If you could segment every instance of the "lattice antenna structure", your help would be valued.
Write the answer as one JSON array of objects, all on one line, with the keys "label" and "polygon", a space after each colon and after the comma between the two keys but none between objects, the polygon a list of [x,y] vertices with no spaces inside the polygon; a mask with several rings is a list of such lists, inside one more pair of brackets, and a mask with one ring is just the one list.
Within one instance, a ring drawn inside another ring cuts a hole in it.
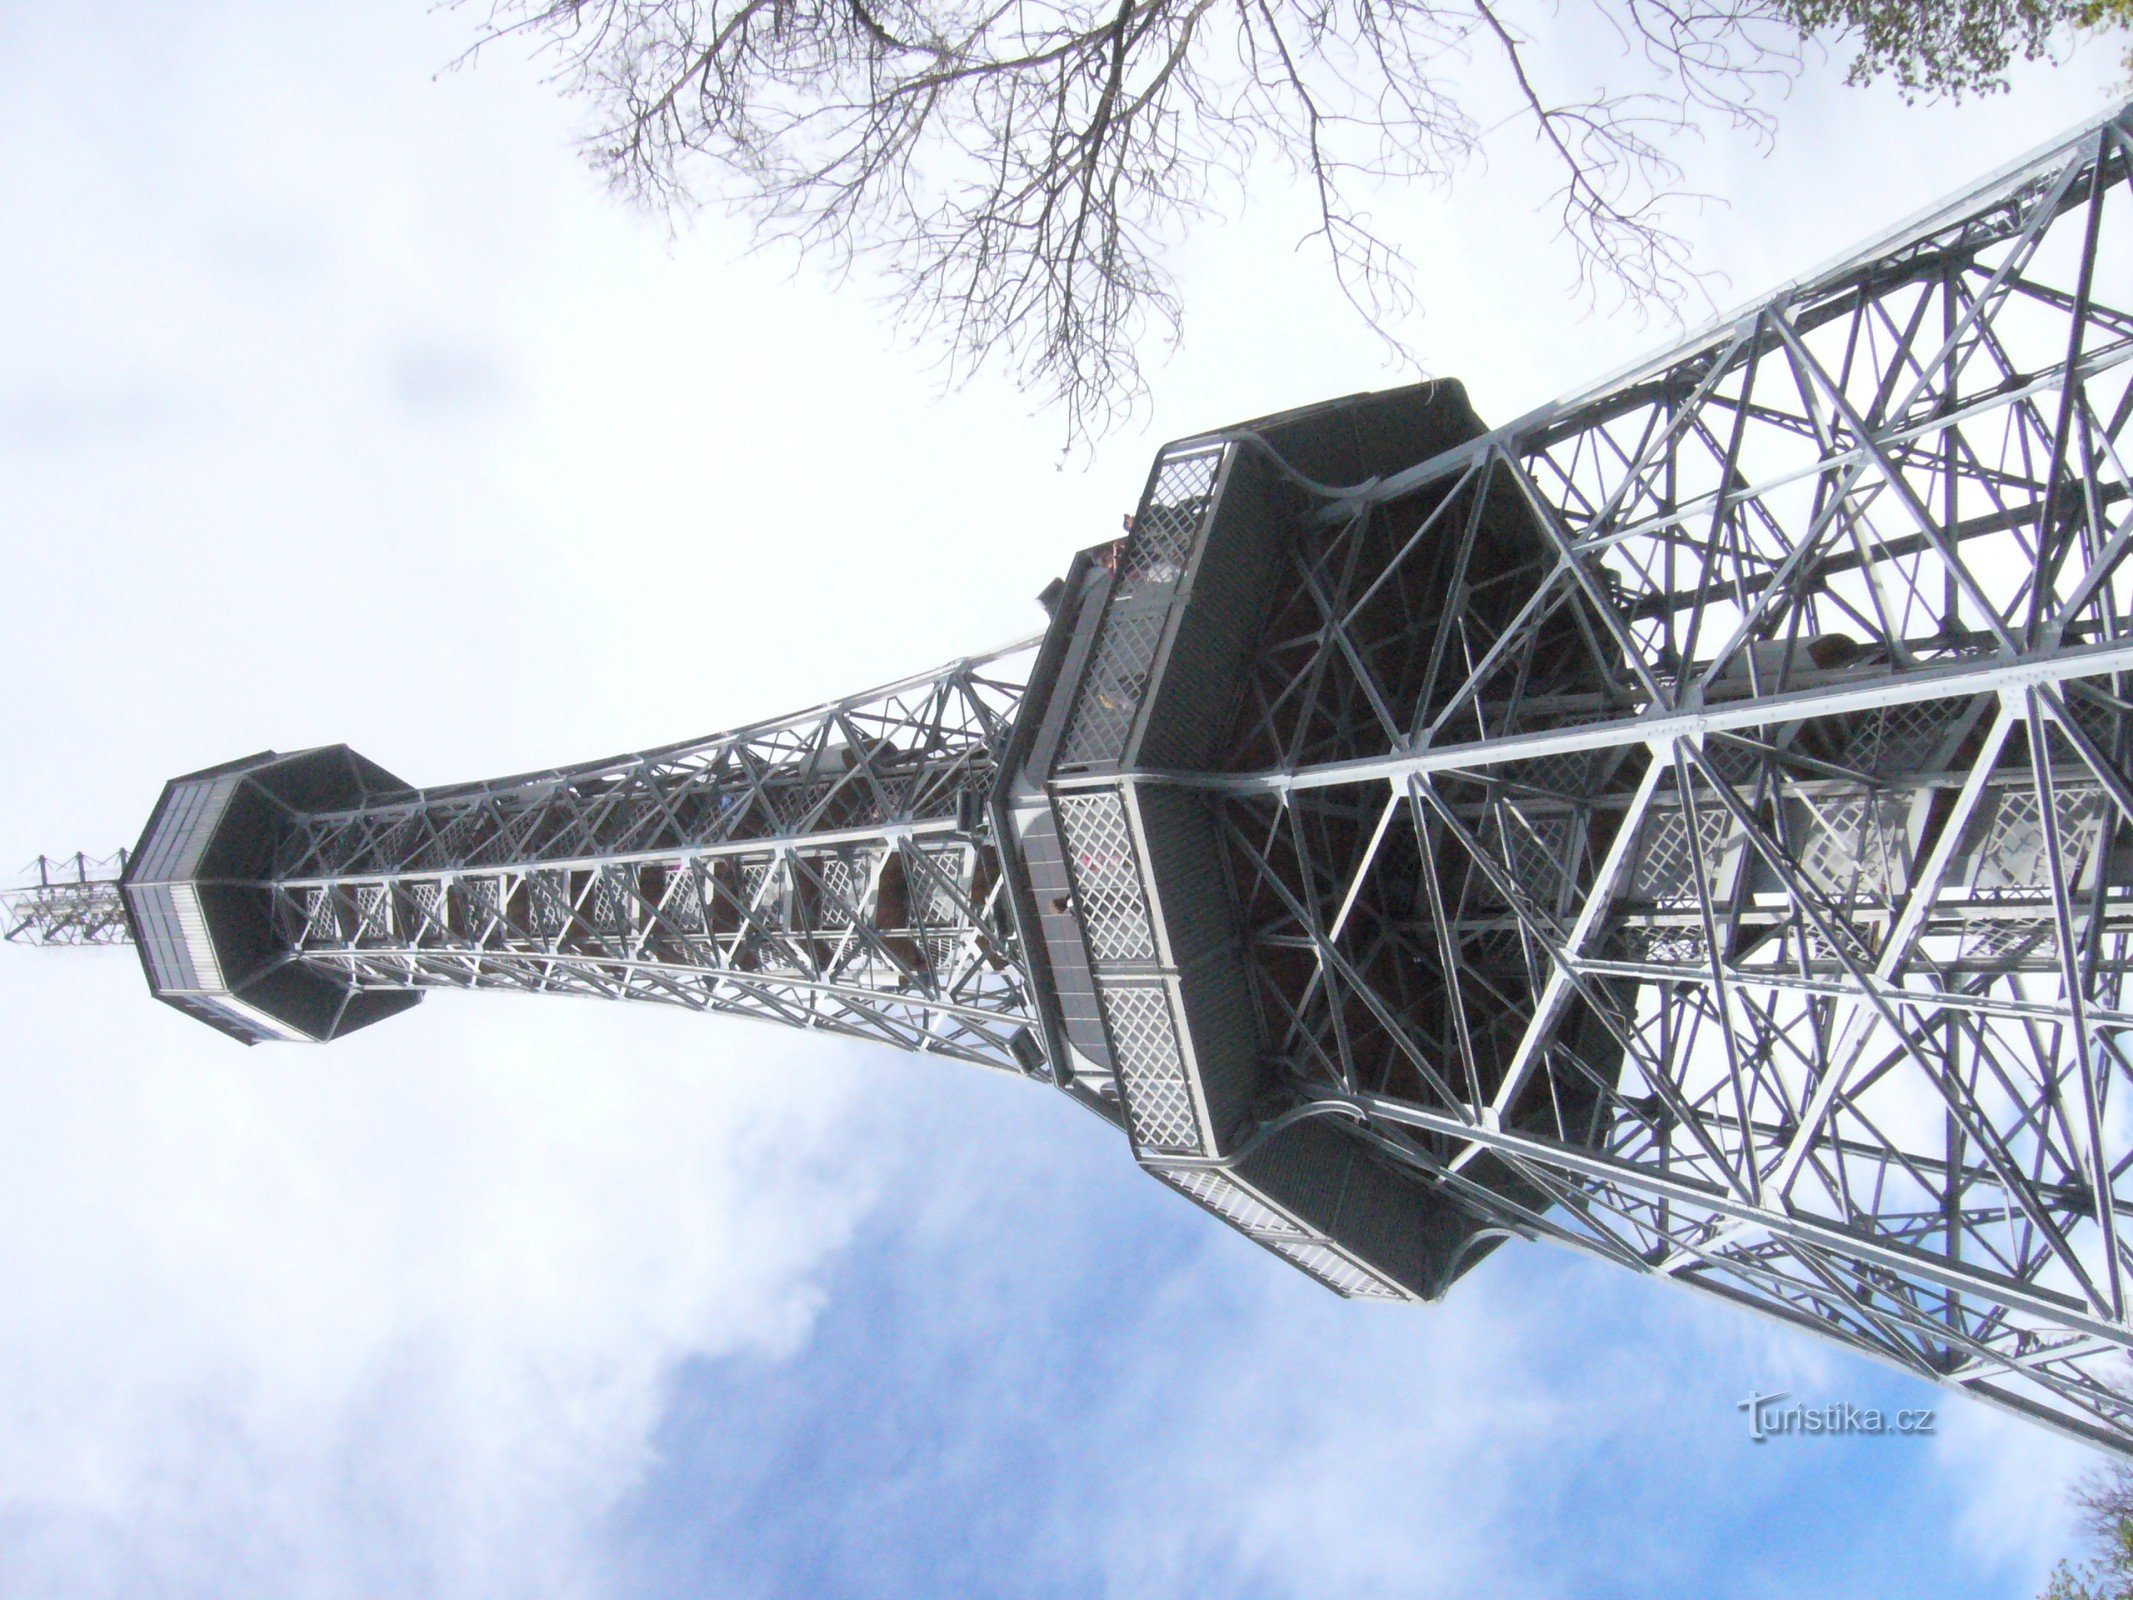
[{"label": "lattice antenna structure", "polygon": [[121,945],[132,940],[118,885],[128,854],[123,849],[108,857],[93,857],[79,852],[65,858],[38,857],[15,887],[0,889],[0,933],[8,942],[48,947]]},{"label": "lattice antenna structure", "polygon": [[1451,381],[1336,401],[1182,440],[1160,453],[1125,541],[1083,553],[1051,591],[1043,640],[776,723],[584,767],[419,791],[342,747],[239,761],[170,783],[125,871],[123,893],[154,993],[241,1039],[330,1039],[446,986],[648,999],[823,1029],[1029,1075],[1109,1120],[1151,1174],[1344,1296],[1433,1300],[1504,1239],[1545,1238],[1759,1311],[2128,1456],[2133,1403],[2119,1387],[2133,1339],[2133,566],[2133,108],[2124,108],[1613,379],[1492,430]]}]

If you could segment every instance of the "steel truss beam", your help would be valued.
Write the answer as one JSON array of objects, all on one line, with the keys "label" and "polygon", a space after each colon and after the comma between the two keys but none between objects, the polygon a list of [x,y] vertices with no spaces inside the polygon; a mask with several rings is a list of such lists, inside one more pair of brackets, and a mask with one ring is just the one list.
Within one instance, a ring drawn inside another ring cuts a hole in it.
[{"label": "steel truss beam", "polygon": [[[2133,300],[2132,120],[2122,111],[1847,261],[1777,294],[1618,380],[1380,482],[1319,494],[1233,733],[1231,771],[1140,775],[1199,789],[1218,810],[1265,1030],[1299,1101],[1348,1114],[1499,1223],[1728,1297],[2120,1451],[2133,1450],[2133,1402],[2123,1393],[2133,1264],[2133,1012],[2125,993],[2133,930]],[[1485,1153],[1555,1201],[1544,1213],[1465,1179]]]},{"label": "steel truss beam", "polygon": [[1041,1066],[1029,1031],[1036,1018],[984,803],[1025,685],[1031,647],[1018,646],[786,719],[646,753],[497,781],[434,789],[348,811],[309,814],[287,832],[269,883],[278,931],[298,961],[355,989],[478,988],[651,1000],[818,1029],[1019,1071]]}]

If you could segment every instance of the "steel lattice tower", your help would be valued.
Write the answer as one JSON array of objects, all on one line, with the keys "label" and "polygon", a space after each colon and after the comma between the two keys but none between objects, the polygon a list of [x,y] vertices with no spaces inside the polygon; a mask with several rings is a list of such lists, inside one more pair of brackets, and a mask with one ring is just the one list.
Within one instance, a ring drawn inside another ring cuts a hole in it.
[{"label": "steel lattice tower", "polygon": [[[449,985],[662,1000],[942,1053],[1052,1083],[1120,1128],[1152,1174],[1346,1296],[1430,1300],[1504,1238],[1547,1238],[1729,1298],[2120,1452],[2133,1453],[2128,1165],[2133,1163],[2133,470],[2132,108],[2127,107],[1617,378],[1491,431],[1452,382],[1355,397],[1181,441],[1160,453],[1126,540],[1076,557],[1042,640],[788,719],[640,755],[487,783],[418,791],[343,747],[235,762],[170,783],[123,874],[123,903],[155,994],[241,1039],[332,1038]],[[17,936],[46,937],[113,889],[79,881],[15,894]]]}]

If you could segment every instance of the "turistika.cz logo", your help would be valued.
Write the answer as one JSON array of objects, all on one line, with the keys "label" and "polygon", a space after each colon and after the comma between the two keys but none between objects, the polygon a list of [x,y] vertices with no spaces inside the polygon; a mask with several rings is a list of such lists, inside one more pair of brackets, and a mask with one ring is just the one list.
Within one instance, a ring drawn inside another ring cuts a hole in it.
[{"label": "turistika.cz logo", "polygon": [[1753,1393],[1736,1407],[1747,1414],[1751,1439],[1759,1444],[1780,1436],[1915,1436],[1935,1434],[1937,1414],[1933,1409],[1907,1409],[1888,1412],[1837,1401],[1812,1406],[1795,1401],[1787,1406],[1788,1392]]}]

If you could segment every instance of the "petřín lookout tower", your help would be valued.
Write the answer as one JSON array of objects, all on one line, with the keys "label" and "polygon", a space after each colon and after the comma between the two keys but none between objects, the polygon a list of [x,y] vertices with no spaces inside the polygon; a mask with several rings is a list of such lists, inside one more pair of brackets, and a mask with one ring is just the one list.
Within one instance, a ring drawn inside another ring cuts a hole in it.
[{"label": "pet\u0159\u00edn lookout tower", "polygon": [[1505,1238],[1549,1238],[1726,1297],[2115,1450],[2133,1454],[2133,1403],[2118,1385],[2133,1325],[2133,649],[2133,108],[2123,109],[1623,375],[1492,431],[1450,381],[1327,403],[1181,440],[1160,452],[1125,540],[1083,553],[1049,591],[1042,639],[788,718],[639,754],[488,782],[419,790],[345,746],[249,757],[171,781],[116,878],[80,859],[10,895],[8,927],[29,942],[135,942],[154,995],[240,1040],[327,1040],[410,1008],[428,988],[495,988],[671,1002],[947,1055],[1049,1084],[1117,1127],[1153,1176],[1344,1296],[1430,1301]]}]

